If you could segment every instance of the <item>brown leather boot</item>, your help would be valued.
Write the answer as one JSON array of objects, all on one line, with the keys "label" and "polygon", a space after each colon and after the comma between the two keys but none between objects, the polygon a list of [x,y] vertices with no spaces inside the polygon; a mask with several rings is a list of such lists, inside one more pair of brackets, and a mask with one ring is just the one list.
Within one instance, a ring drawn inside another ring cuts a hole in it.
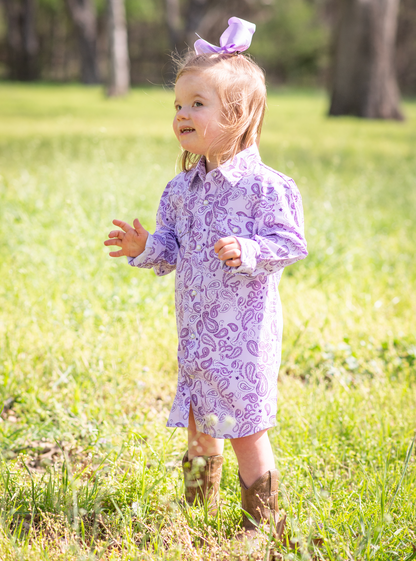
[{"label": "brown leather boot", "polygon": [[[241,489],[242,509],[247,513],[255,520],[258,525],[265,523],[272,526],[274,537],[280,540],[284,532],[286,520],[286,515],[280,519],[277,499],[278,493],[278,474],[277,470],[270,470],[258,479],[251,487],[247,488],[239,473]],[[244,531],[243,536],[255,541],[259,531],[258,527],[243,512],[243,527]]]},{"label": "brown leather boot", "polygon": [[[278,492],[278,485],[277,470],[272,470],[267,472],[261,477],[248,489],[239,473],[241,489],[242,507],[259,526],[267,524],[265,529],[268,534],[271,523],[273,531],[273,537],[281,542],[292,550],[296,550],[298,545],[288,539],[283,540],[286,523],[286,515],[279,517],[279,511],[277,498]],[[254,549],[260,547],[260,533],[258,528],[243,512],[243,532],[238,535],[238,541],[249,540]],[[283,555],[273,549],[268,552],[267,560],[278,560],[283,559]],[[313,538],[310,543],[320,548],[323,544],[322,538]],[[313,554],[312,558],[314,561],[319,558]]]},{"label": "brown leather boot", "polygon": [[182,460],[182,465],[184,474],[185,490],[185,496],[188,504],[193,505],[196,500],[202,504],[207,501],[209,514],[213,515],[217,514],[218,506],[219,490],[222,472],[223,456],[218,455],[207,457],[198,457],[188,460],[188,450]]}]

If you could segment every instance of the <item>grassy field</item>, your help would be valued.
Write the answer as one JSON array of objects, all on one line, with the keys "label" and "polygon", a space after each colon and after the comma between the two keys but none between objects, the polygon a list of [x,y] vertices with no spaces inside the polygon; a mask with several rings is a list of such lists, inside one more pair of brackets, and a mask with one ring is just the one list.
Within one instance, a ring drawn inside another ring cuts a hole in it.
[{"label": "grassy field", "polygon": [[[221,491],[221,512],[211,519],[202,508],[186,508],[181,501],[183,490],[180,462],[186,447],[186,431],[164,428],[176,385],[176,336],[173,297],[174,275],[158,278],[151,272],[129,268],[124,260],[111,260],[103,243],[115,217],[130,221],[136,216],[152,231],[158,200],[167,181],[174,175],[178,148],[169,124],[173,116],[173,94],[159,89],[139,89],[123,100],[106,100],[99,89],[75,87],[0,85],[0,399],[4,406],[0,421],[0,560],[161,560],[230,559],[241,518],[236,462],[228,442]],[[281,478],[280,504],[288,514],[288,535],[299,544],[297,553],[278,546],[286,559],[409,561],[416,558],[416,471],[414,441],[416,413],[415,257],[416,239],[416,102],[404,102],[406,123],[376,122],[326,117],[327,100],[321,92],[272,91],[260,150],[265,163],[295,178],[303,194],[309,257],[285,271],[281,285],[285,324],[277,426],[270,433]],[[315,553],[309,539],[320,536],[324,543]]]}]

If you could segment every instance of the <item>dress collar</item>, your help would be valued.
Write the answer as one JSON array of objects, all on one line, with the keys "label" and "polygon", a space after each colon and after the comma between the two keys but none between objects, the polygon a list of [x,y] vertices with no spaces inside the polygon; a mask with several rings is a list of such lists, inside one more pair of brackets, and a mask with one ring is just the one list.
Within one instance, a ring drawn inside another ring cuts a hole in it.
[{"label": "dress collar", "polygon": [[[233,186],[244,177],[251,173],[254,165],[261,161],[261,160],[257,144],[254,144],[244,150],[236,154],[234,158],[221,165],[212,172],[213,176],[217,178],[219,173]],[[192,184],[198,174],[202,182],[204,182],[207,176],[205,163],[206,161],[205,156],[202,155],[196,166],[189,171],[189,185],[193,185]]]}]

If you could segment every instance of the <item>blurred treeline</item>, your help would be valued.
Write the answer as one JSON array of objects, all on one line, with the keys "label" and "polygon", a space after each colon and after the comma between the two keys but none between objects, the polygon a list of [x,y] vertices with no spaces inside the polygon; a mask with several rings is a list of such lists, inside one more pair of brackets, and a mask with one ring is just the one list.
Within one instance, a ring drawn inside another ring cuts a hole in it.
[{"label": "blurred treeline", "polygon": [[[330,79],[333,45],[337,27],[337,0],[125,0],[131,80],[132,84],[167,84],[172,76],[171,51],[181,52],[196,39],[195,32],[209,41],[218,44],[219,37],[226,27],[228,18],[234,15],[255,22],[257,29],[250,52],[265,70],[270,83],[292,83],[304,85],[326,85]],[[31,79],[58,81],[82,81],[82,51],[73,18],[70,14],[69,0],[34,0],[29,3],[33,8],[34,34],[32,38],[34,58]],[[399,14],[395,65],[400,89],[405,94],[416,95],[416,0],[401,0]],[[108,75],[108,37],[106,0],[91,0],[94,5],[95,42],[99,81],[105,83]],[[16,6],[22,0],[0,0],[0,66],[0,78],[16,78],[7,34],[6,13],[7,4]]]}]

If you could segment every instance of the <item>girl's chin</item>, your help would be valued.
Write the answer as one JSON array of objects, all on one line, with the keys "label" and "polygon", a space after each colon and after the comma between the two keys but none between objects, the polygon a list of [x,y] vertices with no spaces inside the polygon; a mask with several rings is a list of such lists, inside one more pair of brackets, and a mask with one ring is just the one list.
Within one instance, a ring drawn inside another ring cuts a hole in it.
[{"label": "girl's chin", "polygon": [[205,155],[205,153],[200,150],[197,149],[190,144],[184,143],[181,142],[181,145],[182,149],[187,151],[193,154],[198,155]]}]

